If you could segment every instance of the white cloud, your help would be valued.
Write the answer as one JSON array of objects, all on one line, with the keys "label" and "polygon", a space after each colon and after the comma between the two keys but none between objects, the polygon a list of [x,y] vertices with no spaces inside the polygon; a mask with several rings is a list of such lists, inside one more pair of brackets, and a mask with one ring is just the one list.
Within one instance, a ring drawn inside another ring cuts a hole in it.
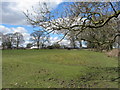
[{"label": "white cloud", "polygon": [[[12,0],[14,1],[17,3],[16,7],[17,5],[17,10],[19,10],[23,11],[27,9],[30,9],[30,7],[38,5],[39,1],[40,3],[44,2],[48,3],[48,7],[50,8],[54,8],[63,1],[61,0],[55,0],[57,1],[53,0],[36,0],[32,1],[28,0],[23,0],[25,1],[19,0],[20,1]],[[16,9],[15,7],[14,9]],[[27,3],[27,4],[26,5],[26,3]]]},{"label": "white cloud", "polygon": [[11,29],[6,27],[2,25],[0,25],[0,32],[6,34],[7,33],[11,33]]},{"label": "white cloud", "polygon": [[70,42],[69,40],[64,39],[61,41],[59,40],[62,40],[60,38],[56,36],[57,37],[50,37],[50,41],[51,45],[59,41],[60,41],[59,44],[62,45],[64,45],[69,46]]},{"label": "white cloud", "polygon": [[69,40],[65,40],[65,39],[61,41],[60,44],[62,45],[69,46],[70,45],[70,41]]},{"label": "white cloud", "polygon": [[2,13],[2,18],[0,18],[0,21],[3,21],[1,22],[0,23],[7,24],[22,25],[28,24],[27,23],[26,18],[23,13],[23,11],[29,10],[31,11],[32,6],[37,6],[39,1],[42,2],[47,2],[49,7],[50,8],[54,8],[63,1],[61,0],[55,0],[57,1],[51,0],[23,0],[25,1],[21,0],[11,0],[5,1],[7,0],[2,0],[2,2],[0,2],[0,7],[2,7],[2,11],[1,9],[0,13]]},{"label": "white cloud", "polygon": [[18,28],[11,28],[13,31],[14,32],[27,33],[27,30],[25,28],[21,27],[16,27]]}]

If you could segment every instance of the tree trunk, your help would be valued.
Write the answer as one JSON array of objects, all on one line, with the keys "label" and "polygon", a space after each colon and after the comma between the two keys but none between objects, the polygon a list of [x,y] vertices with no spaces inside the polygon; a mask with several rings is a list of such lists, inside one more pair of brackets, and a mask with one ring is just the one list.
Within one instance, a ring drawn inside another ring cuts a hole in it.
[{"label": "tree trunk", "polygon": [[17,42],[17,48],[18,50],[19,45]]},{"label": "tree trunk", "polygon": [[37,42],[37,47],[39,50],[40,47],[39,42]]},{"label": "tree trunk", "polygon": [[80,39],[79,44],[81,49],[82,47],[82,43]]}]

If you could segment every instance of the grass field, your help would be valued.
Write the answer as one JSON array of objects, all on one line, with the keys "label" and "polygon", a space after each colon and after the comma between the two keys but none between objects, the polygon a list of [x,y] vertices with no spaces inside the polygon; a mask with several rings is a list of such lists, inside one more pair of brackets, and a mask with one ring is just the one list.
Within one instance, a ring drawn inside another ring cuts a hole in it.
[{"label": "grass field", "polygon": [[118,88],[118,81],[110,81],[113,79],[117,77],[118,77],[118,63],[117,58],[112,58],[108,57],[103,53],[96,52],[84,50],[3,50],[3,69],[2,67],[3,73],[3,88],[75,88],[97,88]]}]

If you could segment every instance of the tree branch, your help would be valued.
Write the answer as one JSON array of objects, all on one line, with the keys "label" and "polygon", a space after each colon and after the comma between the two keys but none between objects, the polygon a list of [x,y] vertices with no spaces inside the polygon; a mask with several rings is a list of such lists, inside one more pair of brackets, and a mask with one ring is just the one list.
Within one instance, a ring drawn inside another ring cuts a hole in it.
[{"label": "tree branch", "polygon": [[[116,18],[119,16],[120,12],[120,10],[114,14],[110,16],[105,20],[104,21],[102,24],[97,26],[93,25],[85,25],[85,27],[92,28],[98,28],[102,27],[107,23],[113,18],[115,17]],[[70,28],[80,27],[84,25],[75,25],[71,27]]]}]

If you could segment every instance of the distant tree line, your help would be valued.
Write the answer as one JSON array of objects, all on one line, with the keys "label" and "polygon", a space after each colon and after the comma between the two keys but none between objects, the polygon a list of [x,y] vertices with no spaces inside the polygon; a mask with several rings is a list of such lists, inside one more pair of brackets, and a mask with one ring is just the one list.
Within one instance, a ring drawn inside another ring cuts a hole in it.
[{"label": "distant tree line", "polygon": [[[30,34],[31,38],[29,39],[31,43],[29,43],[26,45],[26,48],[29,48],[36,47],[36,49],[75,49],[84,48],[83,46],[82,48],[82,41],[86,43],[84,43],[87,47],[85,48],[89,49],[91,49],[99,51],[106,50],[106,51],[111,50],[114,48],[112,47],[117,47],[118,44],[116,40],[116,42],[112,41],[114,37],[116,32],[117,32],[116,25],[115,23],[111,22],[108,23],[108,24],[103,27],[95,29],[89,30],[91,29],[87,29],[82,32],[78,35],[76,34],[79,32],[72,31],[70,32],[69,30],[69,34],[66,37],[66,39],[70,41],[70,43],[69,47],[65,45],[60,45],[59,42],[56,42],[51,45],[50,44],[50,35],[42,30],[35,30]],[[25,46],[23,46],[24,42],[25,42],[24,37],[21,33],[17,32],[16,33],[12,33],[4,34],[0,33],[0,40],[2,40],[2,45],[3,49],[20,49],[25,48]]]},{"label": "distant tree line", "polygon": [[0,34],[1,38],[2,44],[3,49],[10,49],[14,48],[19,49],[24,42],[25,42],[24,39],[23,35],[21,33],[17,32],[13,33],[3,34],[2,33]]}]

